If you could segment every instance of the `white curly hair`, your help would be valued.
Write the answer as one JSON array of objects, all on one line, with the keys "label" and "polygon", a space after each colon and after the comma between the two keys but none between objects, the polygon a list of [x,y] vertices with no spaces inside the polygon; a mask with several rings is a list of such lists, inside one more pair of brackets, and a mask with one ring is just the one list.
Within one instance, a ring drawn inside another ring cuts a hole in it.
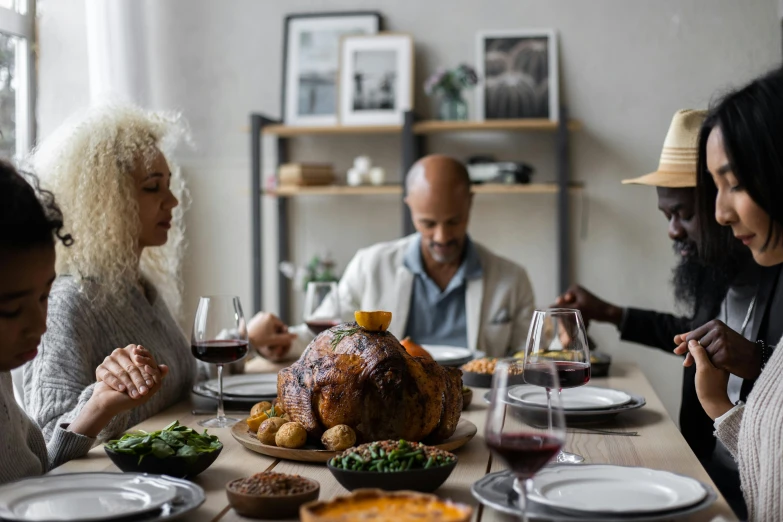
[{"label": "white curly hair", "polygon": [[[82,291],[89,291],[90,297],[98,302],[111,296],[114,300],[128,293],[117,290],[137,284],[142,277],[155,286],[175,317],[180,317],[182,293],[181,270],[185,246],[183,214],[190,201],[178,165],[172,161],[172,151],[182,141],[190,142],[189,128],[179,114],[147,111],[131,105],[103,104],[89,109],[67,121],[34,150],[29,160],[30,168],[40,176],[43,185],[54,193],[64,214],[64,229],[74,237],[74,244],[67,248],[57,245],[56,269],[58,274],[67,274],[76,278]],[[145,248],[139,260],[137,248],[140,229],[134,172],[140,161],[151,164],[158,149],[163,153],[171,170],[171,191],[181,203],[174,210],[167,243],[161,247]]]}]

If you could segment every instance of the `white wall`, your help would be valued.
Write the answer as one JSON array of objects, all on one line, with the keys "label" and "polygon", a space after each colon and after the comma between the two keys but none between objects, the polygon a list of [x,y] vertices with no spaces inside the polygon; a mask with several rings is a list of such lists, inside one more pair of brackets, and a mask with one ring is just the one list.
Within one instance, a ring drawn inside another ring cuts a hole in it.
[{"label": "white wall", "polygon": [[[387,29],[412,33],[416,41],[417,110],[427,116],[433,107],[419,85],[436,66],[474,61],[474,37],[478,30],[553,27],[559,31],[562,99],[586,127],[573,138],[572,175],[587,186],[582,195],[573,197],[576,279],[617,303],[671,310],[671,291],[667,284],[674,259],[652,188],[620,186],[620,179],[653,171],[671,115],[680,107],[705,107],[717,89],[740,84],[780,61],[781,41],[778,0],[610,0],[574,1],[494,0],[482,3],[466,0],[289,1],[285,2],[179,0],[145,0],[147,27],[139,36],[146,39],[152,107],[183,110],[194,129],[198,149],[182,158],[195,202],[188,216],[190,252],[185,275],[189,304],[202,292],[236,292],[250,306],[250,248],[249,136],[243,132],[251,110],[279,116],[282,21],[286,13],[297,12],[376,9],[382,12]],[[477,240],[528,267],[541,306],[555,298],[555,199],[545,196],[485,196],[477,198],[470,232]],[[399,236],[400,204],[391,197],[346,199],[316,198],[292,202],[291,227],[294,259],[303,264],[315,253],[329,248],[342,268],[360,246]],[[84,34],[84,0],[40,0],[40,91],[39,114],[42,137],[87,101],[86,40]],[[537,180],[554,179],[553,142],[550,136],[501,135],[445,136],[430,140],[431,149],[459,155],[492,151],[502,158],[523,159],[537,165]],[[328,161],[344,170],[355,155],[368,153],[391,173],[399,174],[399,138],[372,136],[355,138],[302,138],[293,145],[296,159]],[[603,349],[617,358],[638,360],[672,415],[677,416],[681,372],[676,357],[619,342],[613,328],[592,326],[592,333]],[[274,259],[275,212],[269,204],[265,209],[264,245],[269,259]],[[266,307],[275,311],[276,268],[269,262],[264,273]]]}]

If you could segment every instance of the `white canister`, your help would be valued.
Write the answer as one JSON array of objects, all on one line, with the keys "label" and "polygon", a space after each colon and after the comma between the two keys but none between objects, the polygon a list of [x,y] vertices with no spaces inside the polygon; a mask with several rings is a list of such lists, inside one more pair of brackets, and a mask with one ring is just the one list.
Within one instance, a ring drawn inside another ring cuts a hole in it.
[{"label": "white canister", "polygon": [[373,185],[383,185],[385,181],[385,169],[381,167],[372,167],[369,172],[369,182]]},{"label": "white canister", "polygon": [[354,167],[349,169],[346,176],[346,181],[349,186],[360,186],[363,182],[363,176],[362,172]]},{"label": "white canister", "polygon": [[354,159],[354,168],[358,170],[359,172],[363,173],[367,173],[370,169],[372,164],[369,156],[359,156]]}]

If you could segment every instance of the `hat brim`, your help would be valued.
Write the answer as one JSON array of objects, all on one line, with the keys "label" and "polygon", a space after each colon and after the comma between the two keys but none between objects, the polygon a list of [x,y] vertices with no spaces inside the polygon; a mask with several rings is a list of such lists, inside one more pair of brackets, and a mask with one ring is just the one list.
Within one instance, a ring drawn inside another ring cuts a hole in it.
[{"label": "hat brim", "polygon": [[694,173],[684,173],[656,171],[637,178],[622,180],[622,184],[632,184],[671,188],[692,188],[696,187],[696,177]]}]

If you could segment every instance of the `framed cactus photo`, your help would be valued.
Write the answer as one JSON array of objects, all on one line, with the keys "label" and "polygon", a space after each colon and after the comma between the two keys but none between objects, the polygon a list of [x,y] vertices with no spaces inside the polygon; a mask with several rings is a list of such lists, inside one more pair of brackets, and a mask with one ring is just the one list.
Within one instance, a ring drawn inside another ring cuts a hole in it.
[{"label": "framed cactus photo", "polygon": [[559,91],[557,38],[554,29],[539,30],[512,30],[480,32],[477,36],[477,73],[480,84],[476,90],[477,96],[476,102],[477,120],[540,118],[559,121]]}]

